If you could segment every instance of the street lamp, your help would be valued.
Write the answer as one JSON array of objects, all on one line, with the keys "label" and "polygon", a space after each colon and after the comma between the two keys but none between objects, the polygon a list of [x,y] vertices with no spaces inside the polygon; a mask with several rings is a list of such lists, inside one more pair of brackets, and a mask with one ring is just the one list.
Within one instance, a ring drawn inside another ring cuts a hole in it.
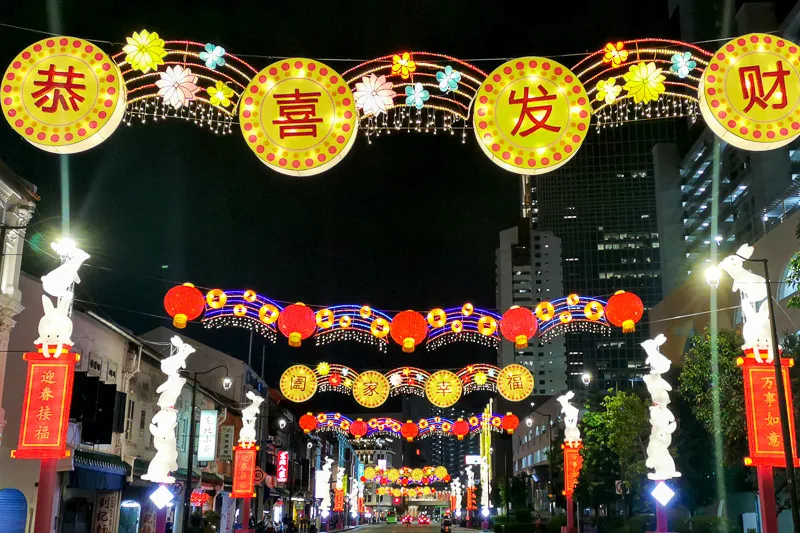
[{"label": "street lamp", "polygon": [[722,275],[721,269],[716,265],[711,265],[705,269],[705,277],[706,281],[710,287],[714,289],[718,288]]},{"label": "street lamp", "polygon": [[588,387],[590,385],[592,378],[591,374],[588,372],[584,372],[581,377],[583,384]]}]

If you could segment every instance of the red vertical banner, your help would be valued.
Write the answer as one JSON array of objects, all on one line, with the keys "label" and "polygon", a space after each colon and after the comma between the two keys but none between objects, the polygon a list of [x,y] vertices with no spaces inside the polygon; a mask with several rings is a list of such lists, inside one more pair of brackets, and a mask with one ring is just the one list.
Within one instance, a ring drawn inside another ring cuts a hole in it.
[{"label": "red vertical banner", "polygon": [[800,466],[800,460],[797,456],[797,449],[791,387],[789,373],[789,369],[793,364],[793,359],[781,358],[781,370],[785,391],[785,399],[779,398],[775,381],[776,373],[772,363],[758,363],[753,357],[738,358],[737,363],[742,367],[743,373],[749,451],[750,456],[745,458],[745,464],[749,466],[786,467],[781,422],[779,412],[779,401],[785,401],[788,409],[789,432],[795,466]]},{"label": "red vertical banner", "polygon": [[335,489],[334,496],[334,504],[333,511],[344,511],[344,489]]},{"label": "red vertical banner", "polygon": [[467,487],[467,501],[466,510],[477,510],[476,495],[476,487]]},{"label": "red vertical banner", "polygon": [[277,474],[277,481],[281,483],[285,483],[288,481],[289,455],[289,451],[279,451],[278,455]]},{"label": "red vertical banner", "polygon": [[358,509],[358,513],[362,513],[362,515],[365,511],[365,504],[364,499],[363,497],[359,497],[357,501]]},{"label": "red vertical banner", "polygon": [[580,453],[582,446],[582,442],[565,442],[562,446],[564,458],[564,486],[563,495],[571,496],[574,492],[578,479],[582,465],[582,457]]},{"label": "red vertical banner", "polygon": [[255,497],[254,488],[256,461],[256,457],[259,447],[255,446],[250,443],[250,445],[238,446],[233,446],[234,454],[234,468],[231,498],[250,498]]},{"label": "red vertical banner", "polygon": [[80,356],[73,353],[62,353],[60,357],[45,356],[37,352],[28,352],[23,357],[28,363],[18,446],[17,450],[12,450],[11,457],[21,459],[57,459],[68,457],[70,453],[66,448],[70,405],[73,391],[74,367]]}]

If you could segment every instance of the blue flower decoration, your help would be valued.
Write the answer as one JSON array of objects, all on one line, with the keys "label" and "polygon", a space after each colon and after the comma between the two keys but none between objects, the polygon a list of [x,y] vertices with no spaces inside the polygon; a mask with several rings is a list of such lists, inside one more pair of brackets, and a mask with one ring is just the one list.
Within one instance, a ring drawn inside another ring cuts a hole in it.
[{"label": "blue flower decoration", "polygon": [[685,52],[683,53],[678,53],[673,55],[671,59],[672,64],[670,69],[680,78],[686,78],[692,70],[697,67],[697,63],[693,60],[690,52]]},{"label": "blue flower decoration", "polygon": [[217,46],[211,43],[207,43],[205,46],[205,51],[200,52],[199,56],[202,61],[204,61],[206,66],[211,69],[216,69],[216,67],[220,67],[225,65],[225,60],[223,56],[225,55],[225,50],[222,46]]},{"label": "blue flower decoration", "polygon": [[428,100],[430,96],[428,91],[424,89],[422,83],[417,83],[412,86],[410,85],[405,87],[406,99],[406,104],[409,106],[415,107],[420,110],[424,107],[424,103]]},{"label": "blue flower decoration", "polygon": [[452,67],[448,65],[445,67],[444,71],[437,72],[436,77],[439,84],[439,88],[441,92],[455,91],[461,79],[461,75],[460,72],[454,71]]}]

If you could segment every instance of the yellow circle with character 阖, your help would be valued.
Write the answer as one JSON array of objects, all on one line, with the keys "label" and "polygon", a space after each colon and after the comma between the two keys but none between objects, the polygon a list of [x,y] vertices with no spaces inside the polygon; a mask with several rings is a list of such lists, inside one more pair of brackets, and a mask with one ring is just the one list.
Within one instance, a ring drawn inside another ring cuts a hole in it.
[{"label": "yellow circle with character \u9616", "polygon": [[439,370],[431,375],[426,382],[426,395],[429,401],[435,406],[443,408],[449,407],[453,405],[460,399],[462,392],[462,383],[456,374],[450,371],[444,370]]},{"label": "yellow circle with character \u9616", "polygon": [[717,50],[701,75],[698,92],[701,113],[708,126],[723,140],[741,149],[761,151],[774,149],[788,144],[800,135],[800,61],[798,57],[800,46],[774,35],[755,33],[733,39]]},{"label": "yellow circle with character \u9616", "polygon": [[273,63],[254,76],[244,91],[239,113],[241,131],[248,145],[262,162],[278,172],[299,176],[310,176],[327,170],[342,160],[354,143],[358,124],[355,102],[351,90],[341,75],[319,61],[301,58],[290,58]]},{"label": "yellow circle with character \u9616", "polygon": [[575,155],[587,134],[591,118],[591,104],[584,87],[576,75],[563,65],[550,59],[538,57],[525,57],[508,61],[493,71],[482,84],[477,93],[473,119],[474,131],[480,146],[493,162],[507,170],[519,174],[534,175],[549,172],[564,164]]},{"label": "yellow circle with character \u9616", "polygon": [[510,401],[521,401],[526,399],[533,392],[534,384],[534,378],[528,369],[521,365],[517,364],[506,365],[498,374],[497,381],[497,390],[504,398]]},{"label": "yellow circle with character \u9616", "polygon": [[296,402],[303,402],[308,400],[316,393],[317,387],[317,379],[313,370],[305,365],[294,365],[286,370],[282,375],[279,383],[281,392],[289,401]]},{"label": "yellow circle with character \u9616", "polygon": [[390,390],[390,384],[387,378],[380,372],[368,370],[360,373],[353,383],[353,395],[356,401],[361,405],[368,408],[374,408],[383,404],[388,398]]},{"label": "yellow circle with character \u9616", "polygon": [[54,36],[30,45],[13,59],[0,82],[0,101],[3,113],[12,128],[27,141],[45,151],[64,154],[81,152],[99,144],[114,132],[122,120],[126,105],[125,87],[118,65],[94,43],[72,37]]}]

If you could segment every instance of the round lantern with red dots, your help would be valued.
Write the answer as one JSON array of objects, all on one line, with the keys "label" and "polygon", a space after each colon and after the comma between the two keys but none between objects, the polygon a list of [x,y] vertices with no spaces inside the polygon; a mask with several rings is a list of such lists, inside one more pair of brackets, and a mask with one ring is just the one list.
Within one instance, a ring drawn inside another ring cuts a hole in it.
[{"label": "round lantern with red dots", "polygon": [[517,306],[513,306],[503,314],[500,324],[500,328],[501,332],[506,339],[515,343],[515,348],[520,349],[527,347],[529,339],[533,337],[537,331],[537,322],[533,313],[527,308]]},{"label": "round lantern with red dots", "polygon": [[510,434],[512,434],[519,426],[519,418],[514,414],[509,412],[503,419],[502,424],[502,428]]},{"label": "round lantern with red dots", "polygon": [[366,435],[368,428],[367,423],[362,420],[364,419],[358,418],[357,420],[353,421],[350,427],[350,433],[357,439],[359,439]]},{"label": "round lantern with red dots", "polygon": [[302,430],[307,434],[316,429],[317,423],[317,418],[310,413],[308,413],[300,417],[299,424]]},{"label": "round lantern with red dots", "polygon": [[415,347],[424,341],[428,333],[428,328],[426,320],[420,313],[412,310],[409,310],[398,313],[393,319],[391,325],[391,336],[398,344],[402,345],[403,352],[408,353],[412,353]]},{"label": "round lantern with red dots", "polygon": [[468,422],[460,418],[454,422],[452,426],[451,431],[459,440],[463,440],[465,436],[469,434],[470,428]]},{"label": "round lantern with red dots", "polygon": [[313,311],[302,303],[297,303],[287,306],[280,314],[278,320],[278,326],[280,330],[289,340],[289,345],[293,347],[299,347],[302,341],[312,335],[316,329],[316,319]]},{"label": "round lantern with red dots", "polygon": [[412,442],[419,432],[418,426],[410,420],[409,420],[401,426],[401,434],[408,442]]},{"label": "round lantern with red dots", "polygon": [[608,301],[605,311],[606,317],[611,324],[622,328],[623,333],[630,333],[635,331],[635,324],[641,320],[644,310],[642,300],[636,295],[632,293],[623,291],[617,291]]},{"label": "round lantern with red dots", "polygon": [[186,283],[182,285],[173,287],[166,293],[164,300],[164,307],[166,311],[173,319],[173,323],[174,327],[181,329],[185,328],[189,320],[193,320],[197,318],[203,313],[205,306],[205,299],[200,291],[192,283]]}]

